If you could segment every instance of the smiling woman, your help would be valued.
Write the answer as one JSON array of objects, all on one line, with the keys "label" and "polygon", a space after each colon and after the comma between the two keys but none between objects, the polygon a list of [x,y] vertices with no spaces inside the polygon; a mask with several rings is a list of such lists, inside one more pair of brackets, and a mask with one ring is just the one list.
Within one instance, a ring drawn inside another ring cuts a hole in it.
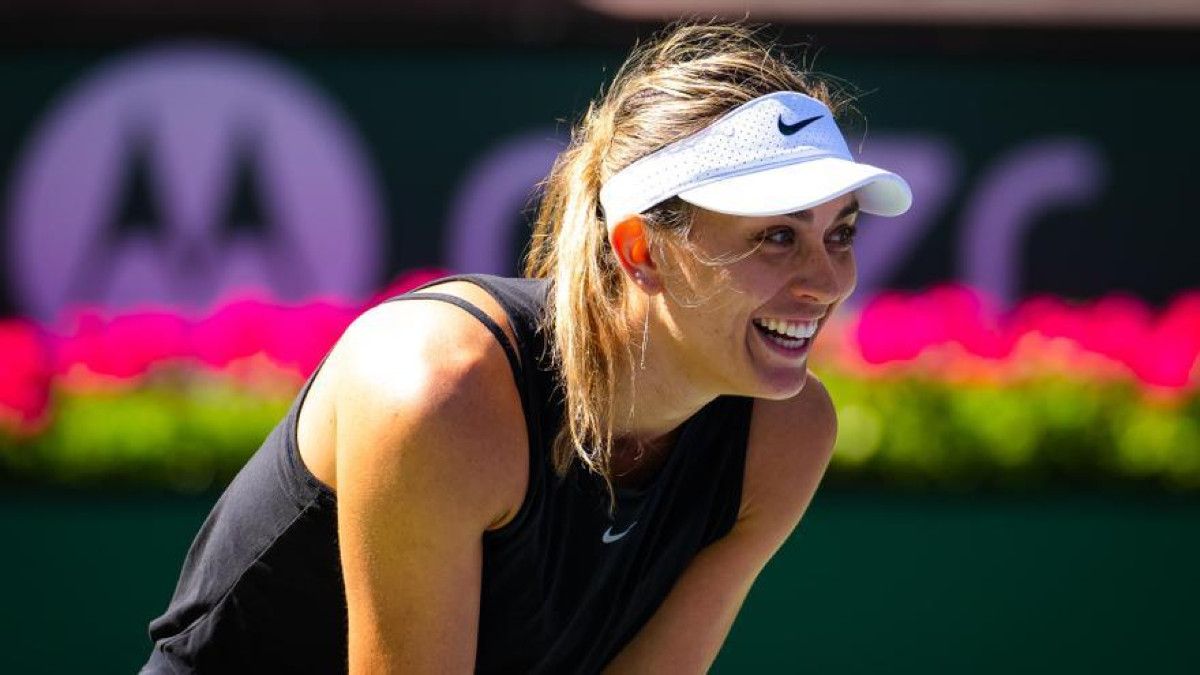
[{"label": "smiling woman", "polygon": [[155,646],[145,672],[702,672],[711,665],[755,577],[800,520],[827,465],[835,436],[834,410],[824,388],[807,371],[807,354],[828,316],[854,288],[853,233],[858,211],[895,216],[909,207],[909,187],[898,175],[854,161],[833,118],[839,104],[826,88],[740,25],[681,24],[634,51],[609,88],[590,107],[550,174],[522,280],[470,274],[436,281],[370,309],[350,326],[302,390],[291,409],[223,495],[189,551],[171,606],[150,627]]}]

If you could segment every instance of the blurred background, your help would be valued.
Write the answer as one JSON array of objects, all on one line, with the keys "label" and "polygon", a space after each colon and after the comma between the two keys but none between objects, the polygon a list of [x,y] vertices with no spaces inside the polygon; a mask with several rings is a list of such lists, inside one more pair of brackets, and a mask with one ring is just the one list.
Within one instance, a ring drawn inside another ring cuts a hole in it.
[{"label": "blurred background", "polygon": [[586,0],[292,1],[6,0],[0,8],[0,532],[3,539],[0,672],[135,672],[150,650],[145,625],[166,607],[189,543],[223,487],[284,412],[300,385],[353,316],[381,298],[450,271],[515,274],[536,190],[576,119],[634,42],[681,15],[720,16],[764,22],[794,56],[859,93],[859,114],[843,120],[856,154],[908,177],[917,198],[912,212],[888,222],[860,221],[860,285],[853,302],[823,336],[813,363],[839,404],[841,431],[834,463],[805,520],[758,581],[713,671],[718,672],[1196,672],[1200,553],[1200,233],[1190,205],[1200,132],[1200,3],[1183,0],[796,0]]}]

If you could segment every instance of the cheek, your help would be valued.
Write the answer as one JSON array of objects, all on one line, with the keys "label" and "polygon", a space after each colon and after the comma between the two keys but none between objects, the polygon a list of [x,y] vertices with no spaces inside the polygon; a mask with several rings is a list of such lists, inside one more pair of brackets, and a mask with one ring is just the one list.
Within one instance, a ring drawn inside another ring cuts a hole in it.
[{"label": "cheek", "polygon": [[732,263],[724,267],[725,273],[724,285],[742,306],[764,303],[780,291],[781,286],[785,285],[789,275],[793,273],[789,266],[791,262],[781,257],[772,259],[765,256],[753,255]]},{"label": "cheek", "polygon": [[856,258],[852,249],[847,254],[840,267],[841,284],[844,289],[842,296],[844,298],[852,294],[856,287],[857,283],[857,273]]}]

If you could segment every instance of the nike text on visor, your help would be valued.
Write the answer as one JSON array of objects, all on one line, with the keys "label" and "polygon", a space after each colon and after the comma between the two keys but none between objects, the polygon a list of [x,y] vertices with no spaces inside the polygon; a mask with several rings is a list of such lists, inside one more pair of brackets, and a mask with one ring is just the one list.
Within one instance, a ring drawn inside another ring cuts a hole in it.
[{"label": "nike text on visor", "polygon": [[608,228],[675,195],[703,209],[734,215],[757,216],[779,215],[806,209],[853,191],[863,212],[886,216],[900,215],[909,209],[912,199],[910,187],[902,177],[880,168],[855,162],[843,137],[826,105],[798,92],[783,91],[762,96],[737,107],[697,133],[655,151],[616,173],[601,187],[600,198]]}]

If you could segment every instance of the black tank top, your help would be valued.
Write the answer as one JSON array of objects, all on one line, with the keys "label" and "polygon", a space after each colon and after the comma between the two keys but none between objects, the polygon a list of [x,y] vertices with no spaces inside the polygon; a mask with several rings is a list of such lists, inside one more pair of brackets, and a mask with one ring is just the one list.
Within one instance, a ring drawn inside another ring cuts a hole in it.
[{"label": "black tank top", "polygon": [[[576,469],[562,480],[553,473],[549,451],[562,417],[561,389],[549,362],[545,333],[539,329],[547,288],[546,281],[467,275],[448,278],[470,281],[490,292],[506,312],[517,340],[515,347],[484,312],[457,297],[418,289],[389,301],[427,297],[452,303],[476,316],[504,346],[521,396],[529,440],[529,477],[526,495],[517,515],[502,528],[484,533],[476,670],[481,673],[592,673],[600,671],[650,618],[697,551],[730,531],[739,509],[752,399],[720,396],[685,422],[665,463],[648,483],[637,489],[618,488],[615,513],[610,519],[607,494],[598,476]],[[154,647],[144,673],[345,673],[347,660],[347,615],[338,549],[335,494],[309,472],[300,459],[295,438],[298,412],[315,376],[314,371],[284,417],[219,498],[187,554],[175,592],[166,612],[148,625]]]}]

